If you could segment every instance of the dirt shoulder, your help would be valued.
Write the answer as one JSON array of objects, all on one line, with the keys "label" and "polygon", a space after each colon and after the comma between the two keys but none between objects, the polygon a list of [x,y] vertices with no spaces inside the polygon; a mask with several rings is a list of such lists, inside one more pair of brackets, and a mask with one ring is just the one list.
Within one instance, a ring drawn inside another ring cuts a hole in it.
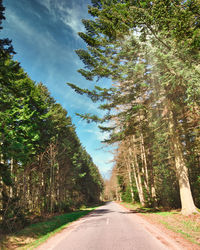
[{"label": "dirt shoulder", "polygon": [[145,210],[144,211],[141,209],[136,206],[138,205],[133,205],[126,203],[122,202],[118,202],[120,205],[127,209],[131,212],[135,213],[151,224],[155,226],[161,231],[177,242],[178,244],[182,246],[183,249],[195,250],[199,250],[200,248],[200,215],[182,216],[177,210],[167,211],[163,211],[149,212]]}]

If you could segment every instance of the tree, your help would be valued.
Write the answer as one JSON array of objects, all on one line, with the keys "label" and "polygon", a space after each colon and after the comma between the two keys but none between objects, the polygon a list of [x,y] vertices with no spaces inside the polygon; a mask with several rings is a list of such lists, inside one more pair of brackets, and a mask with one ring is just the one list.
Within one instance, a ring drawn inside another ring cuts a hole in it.
[{"label": "tree", "polygon": [[[13,47],[11,43],[12,41],[7,38],[3,38],[5,39],[0,39],[0,56],[1,60],[5,58],[6,57],[10,56],[10,54],[15,54]],[[3,27],[2,26],[2,21],[5,20],[4,11],[5,11],[5,7],[4,7],[2,2],[4,1],[2,0],[0,0],[0,31]]]},{"label": "tree", "polygon": [[[116,131],[111,134],[110,141],[120,141],[129,134],[136,134],[136,139],[140,138],[141,157],[146,175],[146,189],[150,196],[155,196],[154,185],[148,181],[149,175],[152,171],[154,156],[151,148],[148,143],[153,131],[155,122],[152,118],[152,112],[161,102],[163,111],[162,115],[165,119],[163,123],[163,127],[167,119],[169,125],[166,130],[171,142],[170,149],[174,147],[173,153],[175,168],[179,184],[182,207],[182,213],[187,215],[197,211],[191,193],[186,160],[184,154],[184,145],[181,139],[181,135],[177,128],[181,127],[181,123],[185,115],[181,107],[194,110],[199,104],[199,70],[195,63],[199,64],[199,36],[195,36],[199,31],[199,23],[196,19],[199,15],[199,1],[183,1],[144,1],[92,1],[93,5],[89,7],[89,13],[96,19],[83,21],[86,28],[86,33],[78,33],[88,46],[86,51],[78,49],[77,53],[86,66],[87,70],[83,69],[78,71],[89,80],[106,77],[110,77],[115,82],[115,88],[108,89],[97,87],[92,91],[79,88],[72,84],[70,85],[76,92],[87,95],[94,101],[103,101],[108,100],[106,104],[100,105],[100,108],[109,111],[103,119],[87,114],[81,118],[102,122],[115,118],[118,124],[112,128],[100,128],[104,130]],[[145,126],[151,121],[149,129]],[[153,160],[147,162],[147,151],[148,158]],[[184,41],[181,37],[184,31]],[[196,93],[191,89],[198,89]]]}]

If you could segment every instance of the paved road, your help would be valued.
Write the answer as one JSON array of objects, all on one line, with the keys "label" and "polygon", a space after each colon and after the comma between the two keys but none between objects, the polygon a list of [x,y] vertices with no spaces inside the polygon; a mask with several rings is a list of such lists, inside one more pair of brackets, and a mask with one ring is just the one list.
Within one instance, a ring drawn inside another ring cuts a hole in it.
[{"label": "paved road", "polygon": [[165,235],[153,226],[149,224],[137,215],[130,212],[114,202],[110,202],[105,205],[100,207],[82,219],[75,223],[67,229],[65,229],[62,233],[55,236],[46,243],[37,249],[67,250],[155,250],[178,249],[182,249],[172,241]]}]

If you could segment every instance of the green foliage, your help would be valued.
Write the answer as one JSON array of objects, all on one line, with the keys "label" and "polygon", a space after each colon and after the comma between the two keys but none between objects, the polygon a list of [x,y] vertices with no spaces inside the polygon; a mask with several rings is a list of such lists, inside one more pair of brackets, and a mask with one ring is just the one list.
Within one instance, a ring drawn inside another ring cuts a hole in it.
[{"label": "green foliage", "polygon": [[[80,206],[99,201],[101,193],[103,189],[103,181],[97,167],[81,144],[71,120],[66,110],[52,98],[47,88],[41,83],[37,84],[24,72],[19,63],[13,60],[13,52],[10,40],[0,40],[0,179],[2,191],[0,194],[0,212],[4,229],[11,231],[24,226],[27,222],[30,215],[39,215],[49,213],[71,211]],[[0,1],[0,23],[4,19],[2,1]],[[93,95],[95,101],[95,92],[84,91],[90,95]]]},{"label": "green foliage", "polygon": [[33,224],[17,233],[18,236],[23,235],[27,235],[31,237],[38,238],[44,237],[44,235],[48,235],[49,233],[53,233],[56,229],[56,231],[63,226],[65,226],[71,222],[85,215],[91,211],[93,209],[89,209],[89,210],[78,211],[61,215],[55,216],[51,219],[46,221],[34,224]]},{"label": "green foliage", "polygon": [[130,191],[130,187],[128,187],[123,191],[122,196],[122,201],[131,203],[132,201],[131,192]]}]

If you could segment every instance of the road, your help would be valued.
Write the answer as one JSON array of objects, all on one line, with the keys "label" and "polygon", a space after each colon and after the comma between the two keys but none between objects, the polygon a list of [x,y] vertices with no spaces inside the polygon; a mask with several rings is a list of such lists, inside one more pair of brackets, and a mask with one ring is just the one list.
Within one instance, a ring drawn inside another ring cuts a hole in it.
[{"label": "road", "polygon": [[130,212],[115,202],[110,202],[98,208],[88,215],[73,224],[49,240],[38,248],[38,250],[89,250],[155,250],[178,249],[183,249],[174,241],[155,227],[144,220],[136,214]]}]

